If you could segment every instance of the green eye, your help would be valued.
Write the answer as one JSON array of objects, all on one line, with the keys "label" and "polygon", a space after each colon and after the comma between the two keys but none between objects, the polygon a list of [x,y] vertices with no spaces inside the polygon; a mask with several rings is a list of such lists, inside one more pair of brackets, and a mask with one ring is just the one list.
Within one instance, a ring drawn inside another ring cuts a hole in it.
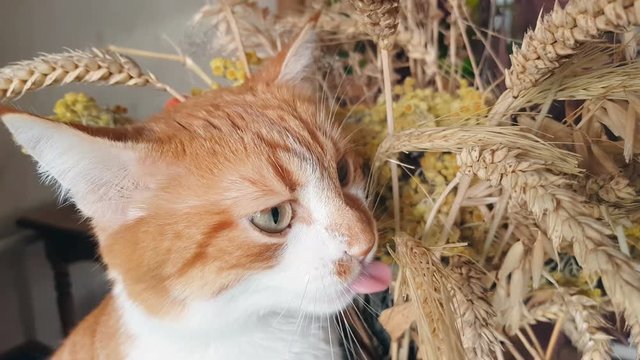
[{"label": "green eye", "polygon": [[284,203],[275,207],[269,208],[252,215],[250,219],[251,223],[260,230],[273,234],[281,233],[289,227],[292,219],[292,208],[290,203]]}]

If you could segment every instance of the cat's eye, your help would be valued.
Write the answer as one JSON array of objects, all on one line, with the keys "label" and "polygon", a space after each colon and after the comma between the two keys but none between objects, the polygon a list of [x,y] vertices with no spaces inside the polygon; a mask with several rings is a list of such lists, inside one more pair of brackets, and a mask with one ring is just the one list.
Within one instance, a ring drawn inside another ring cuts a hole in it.
[{"label": "cat's eye", "polygon": [[283,203],[278,206],[266,209],[251,216],[250,221],[255,227],[267,233],[274,234],[280,233],[287,229],[291,222],[293,213],[292,208],[290,203]]},{"label": "cat's eye", "polygon": [[337,170],[338,178],[341,186],[346,186],[350,183],[351,177],[351,165],[349,161],[345,158],[344,157],[338,162],[337,166]]}]

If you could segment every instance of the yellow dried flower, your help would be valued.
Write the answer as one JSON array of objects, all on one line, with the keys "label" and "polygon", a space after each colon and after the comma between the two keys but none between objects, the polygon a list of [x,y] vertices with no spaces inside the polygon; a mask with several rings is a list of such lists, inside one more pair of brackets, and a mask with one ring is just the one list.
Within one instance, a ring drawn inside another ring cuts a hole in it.
[{"label": "yellow dried flower", "polygon": [[220,77],[224,76],[226,67],[225,64],[225,59],[221,57],[217,57],[213,59],[212,59],[210,63],[210,67],[213,75],[216,76]]},{"label": "yellow dried flower", "polygon": [[93,98],[83,93],[70,92],[66,94],[54,104],[52,119],[58,121],[68,123],[75,123],[93,126],[105,126],[109,127],[128,124],[133,121],[127,115],[127,109],[120,106],[116,106],[112,108],[106,108],[99,106]]},{"label": "yellow dried flower", "polygon": [[224,75],[226,79],[231,80],[237,80],[238,73],[235,68],[227,68]]},{"label": "yellow dried flower", "polygon": [[416,81],[415,79],[411,77],[408,77],[404,80],[403,87],[405,93],[410,93],[414,91],[414,87],[416,83]]},{"label": "yellow dried flower", "polygon": [[236,80],[242,83],[246,80],[246,71],[240,67],[236,69]]},{"label": "yellow dried flower", "polygon": [[262,59],[259,57],[255,51],[248,51],[250,52],[246,52],[245,55],[250,66],[251,65],[259,65],[262,63]]},{"label": "yellow dried flower", "polygon": [[[455,191],[447,195],[435,219],[436,224],[425,234],[426,221],[437,198],[441,196],[448,183],[454,179],[459,169],[455,155],[450,153],[425,153],[419,159],[421,170],[414,177],[402,178],[400,183],[401,225],[403,231],[423,240],[426,245],[435,245],[441,237],[439,222],[446,218],[456,196]],[[447,125],[446,116],[459,120],[468,117],[472,119],[486,110],[482,93],[464,83],[455,94],[437,92],[430,89],[415,88],[415,79],[407,78],[403,83],[394,87],[393,92],[397,97],[393,104],[396,131],[399,131],[429,124],[433,126]],[[353,132],[361,143],[360,154],[369,162],[375,154],[378,146],[386,137],[386,111],[384,103],[381,101],[369,108],[361,106],[351,109],[352,116],[346,124],[346,132]],[[487,227],[483,219],[483,214],[476,208],[463,208],[463,215],[460,222],[451,232],[447,240],[451,242],[462,241],[472,244],[480,244],[486,236]],[[389,211],[383,211],[391,208],[391,195],[387,188],[382,196],[379,216],[383,234],[379,250],[380,254],[387,254],[386,244],[393,234],[389,229],[393,222]],[[378,180],[380,184],[388,184],[390,180],[390,171],[388,167],[381,167]],[[470,247],[458,250],[463,253],[473,253],[477,248]]]}]

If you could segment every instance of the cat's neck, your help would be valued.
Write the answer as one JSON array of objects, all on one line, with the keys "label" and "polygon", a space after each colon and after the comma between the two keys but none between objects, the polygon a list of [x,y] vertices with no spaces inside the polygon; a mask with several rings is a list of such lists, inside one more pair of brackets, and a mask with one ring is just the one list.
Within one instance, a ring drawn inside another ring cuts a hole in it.
[{"label": "cat's neck", "polygon": [[125,351],[131,359],[136,358],[173,359],[178,358],[209,359],[248,359],[252,358],[271,359],[340,359],[338,333],[330,316],[315,317],[295,311],[282,311],[258,312],[256,304],[248,303],[241,295],[244,289],[234,289],[216,299],[189,306],[177,317],[160,318],[149,314],[129,298],[121,285],[116,282],[113,292],[121,318],[121,323],[130,340]]}]

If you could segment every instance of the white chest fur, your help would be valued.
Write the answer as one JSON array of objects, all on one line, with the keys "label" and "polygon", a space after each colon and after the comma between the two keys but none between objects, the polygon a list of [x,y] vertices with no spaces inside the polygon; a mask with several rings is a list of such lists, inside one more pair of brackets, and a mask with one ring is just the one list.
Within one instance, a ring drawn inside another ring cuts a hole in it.
[{"label": "white chest fur", "polygon": [[127,339],[123,349],[127,359],[136,360],[152,359],[156,360],[171,359],[214,360],[223,359],[252,360],[256,359],[273,360],[291,359],[300,360],[338,360],[342,358],[336,329],[331,317],[272,313],[266,314],[248,313],[246,309],[251,308],[251,304],[243,304],[243,301],[230,301],[233,296],[206,303],[191,306],[181,318],[169,321],[156,319],[150,316],[128,299],[122,288],[116,284],[114,294],[121,312]]}]

